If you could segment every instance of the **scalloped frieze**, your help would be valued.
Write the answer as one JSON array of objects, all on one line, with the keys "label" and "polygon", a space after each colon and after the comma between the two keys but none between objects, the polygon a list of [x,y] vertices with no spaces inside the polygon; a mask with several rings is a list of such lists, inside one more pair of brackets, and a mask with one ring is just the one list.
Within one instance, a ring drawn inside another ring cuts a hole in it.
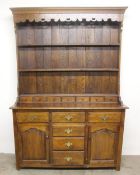
[{"label": "scalloped frieze", "polygon": [[83,22],[81,21],[90,22],[100,22],[104,21],[105,22],[109,21],[116,22],[121,22],[123,19],[123,15],[121,14],[23,14],[16,14],[14,17],[14,19],[15,23],[26,22],[26,21],[31,22],[52,22],[50,21],[57,22],[77,22],[75,21]]}]

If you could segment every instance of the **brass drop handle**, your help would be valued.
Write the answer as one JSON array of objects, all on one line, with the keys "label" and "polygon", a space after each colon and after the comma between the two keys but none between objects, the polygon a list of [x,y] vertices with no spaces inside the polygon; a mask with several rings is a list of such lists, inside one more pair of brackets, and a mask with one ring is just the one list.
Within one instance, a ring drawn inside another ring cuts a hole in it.
[{"label": "brass drop handle", "polygon": [[73,145],[71,142],[67,142],[67,143],[64,144],[69,148]]},{"label": "brass drop handle", "polygon": [[69,121],[71,121],[73,117],[71,115],[67,115],[66,117],[65,115],[65,119]]},{"label": "brass drop handle", "polygon": [[72,159],[72,157],[64,157],[64,159],[68,162],[70,162]]},{"label": "brass drop handle", "polygon": [[108,116],[101,116],[101,118],[100,116],[101,120],[106,121],[108,118]]},{"label": "brass drop handle", "polygon": [[68,128],[66,130],[65,128],[65,133],[70,134],[72,131],[72,129]]},{"label": "brass drop handle", "polygon": [[32,116],[31,120],[33,121],[38,118],[36,117],[38,116]]}]

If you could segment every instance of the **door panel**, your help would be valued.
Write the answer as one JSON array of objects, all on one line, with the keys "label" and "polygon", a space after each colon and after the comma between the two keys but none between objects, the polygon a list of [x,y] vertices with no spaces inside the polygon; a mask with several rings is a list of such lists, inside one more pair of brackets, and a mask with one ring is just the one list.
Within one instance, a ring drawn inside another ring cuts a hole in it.
[{"label": "door panel", "polygon": [[[90,126],[90,134],[89,132],[90,137],[89,142],[89,152],[90,164],[96,164],[97,162],[103,166],[108,164],[107,163],[113,162],[111,163],[114,164],[116,159],[116,152],[118,141],[118,129],[119,129],[117,125],[109,124],[97,124],[97,123]],[[104,165],[103,163],[104,161]]]},{"label": "door panel", "polygon": [[31,124],[27,123],[29,124],[20,124],[18,125],[19,135],[19,143],[20,155],[20,159],[25,161],[28,160],[36,161],[37,160],[44,160],[48,161],[48,141],[48,126],[45,124]]}]

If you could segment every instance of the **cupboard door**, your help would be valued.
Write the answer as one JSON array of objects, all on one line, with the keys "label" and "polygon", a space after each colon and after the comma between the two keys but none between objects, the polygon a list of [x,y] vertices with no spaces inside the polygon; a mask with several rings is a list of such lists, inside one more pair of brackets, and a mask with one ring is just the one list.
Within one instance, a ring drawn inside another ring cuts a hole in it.
[{"label": "cupboard door", "polygon": [[18,124],[18,128],[19,152],[19,159],[20,159],[22,163],[24,163],[28,162],[32,164],[32,163],[36,162],[48,162],[49,148],[48,150],[49,145],[48,134],[48,125],[46,124],[42,124],[28,123],[24,124],[26,123],[22,124]]},{"label": "cupboard door", "polygon": [[97,124],[93,124],[90,126],[89,137],[90,137],[89,142],[89,157],[90,165],[92,165],[94,167],[114,167],[117,156],[117,152],[118,138],[118,134],[119,126],[114,124],[109,124],[95,123]]}]

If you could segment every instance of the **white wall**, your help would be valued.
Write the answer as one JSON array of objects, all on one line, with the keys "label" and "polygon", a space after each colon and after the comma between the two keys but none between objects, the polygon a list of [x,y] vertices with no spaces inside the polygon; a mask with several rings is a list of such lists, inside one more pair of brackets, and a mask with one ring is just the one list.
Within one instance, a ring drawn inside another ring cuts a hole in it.
[{"label": "white wall", "polygon": [[140,155],[140,125],[139,127],[140,119],[140,69],[140,31],[139,33],[140,28],[139,15],[140,17],[139,3],[138,5],[139,0],[93,0],[69,0],[71,1],[63,0],[23,0],[0,0],[0,84],[0,147],[0,152],[10,153],[14,153],[14,145],[12,119],[12,113],[9,107],[15,102],[16,96],[17,79],[16,68],[16,58],[15,41],[14,28],[12,19],[12,15],[9,9],[10,7],[35,6],[127,6],[129,7],[125,15],[124,28],[123,34],[122,49],[121,79],[121,95],[123,100],[130,108],[126,113],[126,117],[123,150],[123,154],[131,154]]}]

